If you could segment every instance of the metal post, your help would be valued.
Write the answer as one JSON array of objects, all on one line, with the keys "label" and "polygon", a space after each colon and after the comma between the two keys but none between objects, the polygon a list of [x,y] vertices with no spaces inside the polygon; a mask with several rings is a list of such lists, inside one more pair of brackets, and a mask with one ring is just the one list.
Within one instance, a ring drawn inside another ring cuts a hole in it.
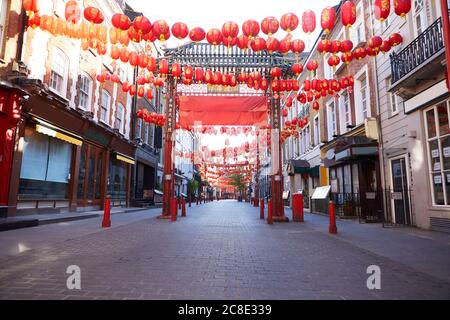
[{"label": "metal post", "polygon": [[265,216],[264,212],[265,210],[264,205],[265,207],[264,199],[260,199],[260,219],[263,220],[264,220]]}]

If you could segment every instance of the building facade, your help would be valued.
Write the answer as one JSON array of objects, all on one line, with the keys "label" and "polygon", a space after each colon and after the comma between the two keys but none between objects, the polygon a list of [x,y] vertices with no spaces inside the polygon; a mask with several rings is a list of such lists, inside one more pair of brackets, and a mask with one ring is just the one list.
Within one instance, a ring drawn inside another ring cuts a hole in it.
[{"label": "building facade", "polygon": [[[121,81],[135,82],[133,70],[126,65],[111,60],[108,55],[101,56],[94,50],[82,50],[80,41],[50,34],[39,29],[27,28],[25,14],[19,0],[1,1],[9,13],[5,26],[6,33],[2,39],[7,45],[1,70],[4,82],[8,82],[5,97],[14,97],[17,87],[21,92],[21,101],[6,109],[18,121],[15,129],[7,128],[7,134],[14,137],[13,145],[1,149],[13,151],[5,157],[11,159],[8,196],[6,206],[8,216],[28,213],[45,212],[77,211],[103,207],[106,197],[111,197],[113,207],[129,205],[132,167],[135,162],[136,145],[130,140],[132,109],[132,98],[121,90],[118,83],[96,81],[96,75],[106,70],[120,75]],[[124,8],[123,1],[83,1],[80,6],[97,5],[105,14],[105,22],[111,21],[112,12],[121,12]],[[64,16],[65,1],[60,0],[41,2],[40,14],[60,17]]]},{"label": "building facade", "polygon": [[386,22],[374,24],[374,31],[384,38],[399,30],[404,42],[389,56],[380,56],[375,60],[378,80],[378,101],[380,108],[380,124],[382,140],[381,160],[384,178],[383,183],[388,193],[384,203],[391,223],[416,225],[421,228],[450,231],[450,174],[449,113],[449,96],[446,81],[446,66],[442,16],[449,13],[441,10],[440,1],[422,0],[413,2],[413,7],[406,20],[392,14]]}]

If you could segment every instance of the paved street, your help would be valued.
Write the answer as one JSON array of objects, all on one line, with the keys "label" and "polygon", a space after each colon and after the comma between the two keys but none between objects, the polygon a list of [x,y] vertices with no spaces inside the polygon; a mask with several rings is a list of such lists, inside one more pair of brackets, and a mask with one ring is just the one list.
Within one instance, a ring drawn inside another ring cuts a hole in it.
[{"label": "paved street", "polygon": [[[232,201],[210,203],[189,209],[187,218],[181,218],[175,223],[155,218],[161,210],[152,210],[113,216],[111,229],[100,230],[100,218],[5,232],[0,233],[0,299],[240,299],[450,299],[450,239],[448,235],[408,229],[382,229],[377,225],[362,225],[352,222],[338,221],[339,234],[335,236],[327,234],[327,217],[307,215],[305,224],[296,223],[269,225],[259,219],[259,209],[246,204]],[[77,264],[81,269],[81,290],[68,290],[66,286],[66,267]],[[382,290],[368,291],[366,268],[371,265],[378,265],[381,269]]]}]

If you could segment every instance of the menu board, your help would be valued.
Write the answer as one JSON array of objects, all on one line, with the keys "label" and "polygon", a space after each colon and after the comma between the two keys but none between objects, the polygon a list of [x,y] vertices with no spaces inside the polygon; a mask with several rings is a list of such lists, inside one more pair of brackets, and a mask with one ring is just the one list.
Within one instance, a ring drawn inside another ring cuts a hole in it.
[{"label": "menu board", "polygon": [[331,190],[331,186],[326,186],[324,187],[320,187],[316,188],[312,197],[313,200],[325,200],[328,196]]}]

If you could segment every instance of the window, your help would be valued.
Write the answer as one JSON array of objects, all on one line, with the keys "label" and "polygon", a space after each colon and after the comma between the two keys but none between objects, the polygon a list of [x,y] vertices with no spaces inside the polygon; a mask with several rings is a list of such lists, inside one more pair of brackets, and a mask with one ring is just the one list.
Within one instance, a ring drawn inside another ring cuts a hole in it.
[{"label": "window", "polygon": [[136,131],[136,138],[137,138],[141,139],[142,131],[142,119],[139,118],[137,122]]},{"label": "window", "polygon": [[30,128],[25,128],[24,145],[20,178],[19,197],[22,199],[68,199],[69,178],[72,153],[72,149],[71,145],[63,141],[41,134]]},{"label": "window", "polygon": [[333,102],[331,102],[328,107],[328,140],[330,141],[334,139],[334,137],[333,136],[337,134],[336,112],[335,107],[335,103]]},{"label": "window", "polygon": [[357,79],[355,85],[355,99],[356,121],[356,125],[363,123],[366,118],[370,117],[370,108],[369,101],[370,101],[369,97],[367,73],[367,69],[362,72],[362,74],[355,77]]},{"label": "window", "polygon": [[307,152],[309,150],[311,145],[310,132],[310,128],[309,124],[305,127],[304,131],[305,137],[305,146]]},{"label": "window", "polygon": [[67,68],[67,59],[63,52],[58,49],[54,49],[52,57],[52,61],[50,79],[49,87],[54,90],[58,93],[64,97],[66,96],[66,92]]},{"label": "window", "polygon": [[429,162],[429,170],[432,196],[434,205],[439,206],[450,206],[450,137],[449,114],[449,108],[448,101],[447,101],[435,106],[425,112],[426,135],[427,135]]},{"label": "window", "polygon": [[424,8],[425,4],[425,0],[415,0],[414,3],[414,18],[415,32],[415,36],[418,37],[427,27],[427,22],[426,11]]},{"label": "window", "polygon": [[123,126],[124,112],[124,107],[123,105],[119,103],[117,110],[116,117],[115,128],[119,130],[119,132],[123,133],[123,129],[124,125]]},{"label": "window", "polygon": [[8,0],[0,0],[0,56],[2,56],[3,52],[4,42],[5,38],[6,24],[7,1]]},{"label": "window", "polygon": [[346,91],[341,95],[340,100],[341,105],[340,110],[342,110],[342,121],[343,125],[341,129],[345,132],[352,123],[351,111],[349,97],[348,91]]},{"label": "window", "polygon": [[92,80],[89,76],[85,75],[81,75],[80,86],[80,108],[84,109],[85,110],[91,110],[90,106],[91,98],[92,84]]},{"label": "window", "polygon": [[325,79],[332,79],[334,78],[334,74],[333,67],[332,67],[328,64],[328,60],[331,56],[331,54],[328,54],[324,56],[324,64],[323,62],[324,68],[324,73]]},{"label": "window", "polygon": [[101,109],[100,120],[105,123],[109,122],[108,121],[108,117],[110,104],[110,97],[109,93],[105,90],[103,90],[102,93],[101,105]]},{"label": "window", "polygon": [[123,83],[127,81],[127,76],[125,71],[123,67],[121,65],[118,70],[119,70],[118,73],[119,77],[121,82]]},{"label": "window", "polygon": [[320,127],[319,116],[316,116],[314,119],[314,146],[318,146],[320,143]]},{"label": "window", "polygon": [[355,46],[355,47],[361,43],[366,41],[365,30],[365,24],[364,22],[365,20],[363,8],[363,2],[361,1],[357,6],[357,19],[354,25],[354,27],[352,27],[350,31],[351,39]]},{"label": "window", "polygon": [[143,139],[145,144],[148,144],[149,140],[149,125],[150,124],[146,123],[144,125],[144,137]]}]

